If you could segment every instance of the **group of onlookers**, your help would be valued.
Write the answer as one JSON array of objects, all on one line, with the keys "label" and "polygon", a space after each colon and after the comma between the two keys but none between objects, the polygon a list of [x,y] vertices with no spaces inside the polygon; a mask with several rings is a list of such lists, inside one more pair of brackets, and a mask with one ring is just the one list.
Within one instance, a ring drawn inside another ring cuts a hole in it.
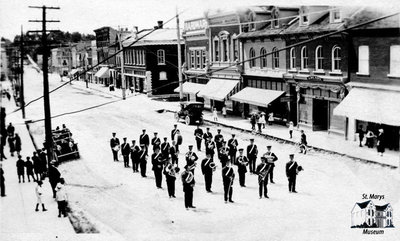
[{"label": "group of onlookers", "polygon": [[361,147],[363,146],[364,138],[365,136],[365,145],[369,148],[373,148],[376,140],[377,153],[382,157],[385,150],[386,143],[385,142],[384,131],[382,128],[378,129],[378,133],[376,135],[371,129],[367,129],[365,133],[362,126],[360,125],[357,131],[359,139],[359,146]]}]

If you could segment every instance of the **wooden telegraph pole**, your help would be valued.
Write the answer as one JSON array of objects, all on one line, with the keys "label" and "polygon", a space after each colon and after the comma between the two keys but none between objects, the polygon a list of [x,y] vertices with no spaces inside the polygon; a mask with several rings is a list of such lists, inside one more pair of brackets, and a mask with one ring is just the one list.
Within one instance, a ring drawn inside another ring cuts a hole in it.
[{"label": "wooden telegraph pole", "polygon": [[176,8],[177,31],[177,39],[178,57],[178,68],[179,86],[179,93],[180,101],[183,101],[183,91],[182,68],[181,51],[180,33],[179,20],[178,8],[177,10]]},{"label": "wooden telegraph pole", "polygon": [[122,40],[122,28],[120,28],[119,31],[119,44],[121,51],[119,55],[120,56],[121,74],[121,81],[122,87],[121,85],[122,91],[122,97],[124,101],[126,98],[126,87],[127,89],[126,82],[124,72],[124,54]]},{"label": "wooden telegraph pole", "polygon": [[21,29],[20,46],[20,66],[21,64],[20,72],[21,70],[20,77],[20,103],[22,114],[23,119],[25,119],[25,110],[24,93],[24,82],[23,78],[24,72],[24,60],[23,62],[24,54],[24,47],[23,40],[24,42],[23,35],[23,29],[21,25]]},{"label": "wooden telegraph pole", "polygon": [[[42,22],[42,30],[37,32],[42,32],[42,40],[43,64],[42,70],[43,72],[43,93],[44,103],[45,125],[45,147],[47,151],[47,156],[48,164],[53,158],[53,153],[52,146],[53,148],[52,133],[51,119],[50,102],[49,90],[48,75],[48,63],[49,53],[47,43],[47,32],[51,32],[51,30],[46,30],[46,22],[59,22],[59,20],[46,20],[46,9],[61,9],[58,7],[49,7],[42,5],[44,6],[29,6],[29,8],[37,8],[42,9],[42,20],[29,20],[29,22]],[[35,32],[34,30],[29,32]]]}]

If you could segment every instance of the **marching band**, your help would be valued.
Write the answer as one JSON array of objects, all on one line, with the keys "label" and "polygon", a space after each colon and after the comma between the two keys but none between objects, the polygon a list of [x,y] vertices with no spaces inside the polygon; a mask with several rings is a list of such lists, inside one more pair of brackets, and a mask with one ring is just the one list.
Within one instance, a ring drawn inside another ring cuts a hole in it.
[{"label": "marching band", "polygon": [[[269,198],[268,193],[268,177],[273,184],[273,171],[278,158],[271,150],[271,146],[267,145],[267,152],[262,155],[260,164],[256,166],[258,151],[257,145],[254,143],[254,139],[250,139],[250,143],[246,149],[246,156],[243,148],[238,149],[238,141],[233,133],[227,144],[219,128],[214,138],[208,127],[204,133],[198,125],[194,132],[195,139],[198,151],[201,151],[201,143],[204,138],[205,152],[206,156],[201,162],[201,171],[204,177],[206,191],[212,193],[212,184],[213,174],[217,168],[214,159],[215,152],[217,151],[217,155],[221,163],[222,179],[224,190],[224,201],[233,203],[232,197],[235,172],[232,165],[237,165],[237,171],[239,178],[239,183],[241,187],[246,187],[246,180],[247,166],[249,166],[249,173],[257,175],[259,188],[259,197]],[[151,156],[152,169],[154,173],[156,187],[162,190],[162,176],[164,173],[168,191],[169,198],[175,198],[175,182],[180,170],[178,166],[178,145],[182,144],[182,137],[177,138],[180,133],[175,124],[174,128],[171,132],[171,137],[172,143],[170,144],[167,137],[163,138],[164,142],[161,142],[156,131],[151,141],[153,152]],[[132,139],[132,145],[129,145],[125,136],[121,145],[115,133],[112,133],[112,137],[110,140],[110,145],[113,155],[113,160],[118,162],[118,153],[120,149],[124,160],[124,166],[129,168],[129,154],[132,161],[132,168],[134,173],[140,171],[142,177],[146,177],[146,170],[148,155],[149,157],[148,149],[150,141],[145,129],[143,129],[139,139],[140,147],[136,145],[136,141]],[[181,175],[186,209],[195,208],[193,205],[193,192],[195,184],[194,173],[199,158],[193,150],[193,145],[189,145],[188,150],[185,155],[186,164]],[[290,160],[286,164],[286,175],[288,179],[289,192],[296,193],[296,177],[300,171],[304,170],[294,159],[294,154],[289,155]],[[240,152],[236,158],[236,151]]]}]

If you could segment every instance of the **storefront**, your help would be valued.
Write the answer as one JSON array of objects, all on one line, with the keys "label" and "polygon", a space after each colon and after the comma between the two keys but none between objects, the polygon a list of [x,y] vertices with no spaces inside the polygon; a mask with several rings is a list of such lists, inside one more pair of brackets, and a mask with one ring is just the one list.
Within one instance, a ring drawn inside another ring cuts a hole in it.
[{"label": "storefront", "polygon": [[[182,86],[183,91],[181,92],[186,95],[186,99],[189,101],[198,101],[202,102],[203,100],[204,99],[200,97],[199,98],[198,93],[204,89],[206,85],[204,84],[200,84],[189,82],[185,82]],[[180,87],[178,87],[174,89],[174,92],[179,93],[180,91]]]},{"label": "storefront", "polygon": [[124,73],[126,82],[127,84],[127,88],[132,87],[134,88],[135,92],[143,93],[144,89],[145,91],[146,81],[146,71],[142,70],[137,70],[127,67],[125,67]]},{"label": "storefront", "polygon": [[232,79],[212,78],[197,95],[204,98],[204,104],[205,108],[209,108],[213,107],[220,111],[221,111],[223,106],[225,106],[227,110],[232,112],[234,109],[233,101],[228,98],[239,91],[239,79]]},{"label": "storefront", "polygon": [[101,67],[100,70],[97,71],[95,75],[96,79],[98,79],[98,82],[101,84],[109,85],[108,84],[110,76],[109,69],[108,67]]}]

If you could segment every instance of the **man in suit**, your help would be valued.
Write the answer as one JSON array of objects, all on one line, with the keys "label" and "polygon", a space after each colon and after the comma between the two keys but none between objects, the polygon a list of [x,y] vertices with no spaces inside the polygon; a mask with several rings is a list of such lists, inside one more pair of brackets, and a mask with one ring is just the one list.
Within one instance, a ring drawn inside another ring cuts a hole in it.
[{"label": "man in suit", "polygon": [[116,133],[112,133],[112,138],[110,140],[110,145],[113,155],[113,160],[115,161],[119,161],[118,158],[118,154],[120,143],[119,139],[116,137]]},{"label": "man in suit", "polygon": [[206,153],[206,158],[203,159],[201,165],[202,174],[204,175],[205,183],[205,187],[206,191],[211,193],[212,180],[212,176],[215,169],[211,168],[213,164],[215,167],[215,163],[214,163],[210,153],[208,153],[207,155]]},{"label": "man in suit", "polygon": [[258,174],[259,193],[260,200],[262,198],[263,190],[264,188],[264,196],[265,198],[269,198],[267,194],[268,194],[268,190],[267,188],[268,182],[268,178],[269,168],[270,168],[268,163],[266,163],[266,159],[262,157],[261,159],[261,163],[258,165],[255,173]]},{"label": "man in suit", "polygon": [[290,192],[297,193],[296,188],[296,178],[298,171],[298,165],[296,161],[294,159],[294,154],[290,154],[289,156],[289,160],[286,165],[286,175],[288,179],[289,185],[288,183],[289,191]]},{"label": "man in suit", "polygon": [[239,155],[236,160],[236,162],[235,162],[238,167],[239,181],[241,187],[246,187],[245,182],[245,174],[247,171],[247,166],[249,162],[248,158],[247,157],[243,155],[243,148],[242,148],[240,149],[239,150]]},{"label": "man in suit", "polygon": [[275,163],[278,159],[276,155],[271,151],[271,145],[268,145],[267,147],[267,151],[263,156],[266,160],[267,164],[271,165],[270,166],[270,171],[269,173],[270,181],[273,185],[275,182],[273,180],[273,172],[275,165]]},{"label": "man in suit", "polygon": [[154,172],[156,187],[160,189],[162,188],[162,171],[163,169],[162,156],[158,147],[156,147],[153,154],[152,155],[152,165],[153,165],[152,169]]},{"label": "man in suit", "polygon": [[175,141],[172,141],[172,144],[169,150],[170,156],[171,154],[172,163],[178,165],[178,153],[176,149]]},{"label": "man in suit", "polygon": [[133,172],[138,172],[138,168],[140,160],[139,154],[140,150],[139,146],[136,145],[136,141],[134,140],[132,140],[131,151],[130,156],[131,154],[132,166]]},{"label": "man in suit", "polygon": [[146,148],[146,150],[147,152],[150,142],[149,136],[146,134],[146,130],[144,129],[143,128],[142,133],[139,138],[139,143],[140,145],[144,144]]},{"label": "man in suit", "polygon": [[151,143],[153,147],[153,151],[154,153],[156,148],[160,149],[161,141],[159,137],[157,135],[159,134],[156,132],[154,132],[154,136],[151,141]]},{"label": "man in suit", "polygon": [[200,153],[201,149],[201,143],[204,133],[203,135],[203,130],[201,129],[199,125],[197,125],[197,127],[194,132],[195,140],[197,145],[197,149]]},{"label": "man in suit", "polygon": [[235,175],[234,170],[230,163],[230,161],[229,160],[226,164],[226,166],[222,168],[222,175],[224,190],[224,199],[226,204],[228,201],[232,203],[234,202],[232,199],[233,189],[232,184],[233,186],[233,182]]},{"label": "man in suit", "polygon": [[161,145],[161,153],[164,157],[168,157],[169,155],[170,145],[168,141],[167,142],[167,137],[162,138],[164,139],[164,141]]},{"label": "man in suit", "polygon": [[187,164],[194,175],[195,164],[198,159],[198,157],[194,151],[193,153],[193,145],[190,145],[188,146],[189,150],[186,154],[185,156],[186,162],[186,166]]},{"label": "man in suit", "polygon": [[256,161],[258,153],[257,145],[254,144],[254,139],[250,139],[250,145],[247,146],[247,157],[249,160],[249,165],[250,173],[256,174],[255,173],[255,169]]},{"label": "man in suit", "polygon": [[185,168],[181,175],[182,184],[183,184],[184,199],[185,203],[185,207],[188,211],[189,208],[195,208],[197,207],[193,206],[193,192],[195,184],[195,181],[193,173],[190,171],[189,170],[189,166],[186,165],[184,168]]},{"label": "man in suit", "polygon": [[146,174],[147,157],[147,148],[145,144],[140,144],[141,150],[140,148],[139,155],[139,160],[141,172],[142,177],[147,177]]},{"label": "man in suit", "polygon": [[211,132],[210,133],[210,128],[208,127],[207,126],[206,131],[203,135],[204,143],[205,143],[205,147],[207,148],[207,144],[209,141],[210,139],[211,141],[213,136]]},{"label": "man in suit", "polygon": [[236,160],[236,155],[238,146],[238,142],[236,138],[235,139],[235,134],[232,134],[232,138],[228,140],[228,144],[229,150],[228,155],[229,153],[230,160],[232,164],[235,164]]},{"label": "man in suit", "polygon": [[125,136],[123,139],[123,144],[121,146],[121,152],[123,156],[124,163],[124,167],[129,167],[129,155],[131,151],[131,147],[130,146],[128,142],[127,144],[127,139]]}]

